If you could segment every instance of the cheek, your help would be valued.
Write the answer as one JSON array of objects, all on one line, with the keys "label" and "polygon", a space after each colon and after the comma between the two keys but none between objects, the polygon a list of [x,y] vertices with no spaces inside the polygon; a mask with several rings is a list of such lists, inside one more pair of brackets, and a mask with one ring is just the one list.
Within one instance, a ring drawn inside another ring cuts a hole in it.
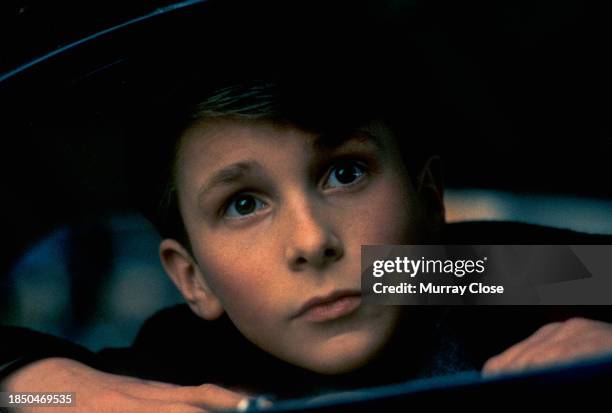
[{"label": "cheek", "polygon": [[222,240],[216,245],[234,245],[234,248],[224,247],[226,248],[209,249],[199,255],[199,262],[210,287],[217,297],[230,317],[237,314],[250,319],[259,319],[270,311],[268,308],[271,294],[270,287],[270,280],[266,278],[272,267],[269,256],[265,254],[266,249],[258,248],[257,250],[244,246],[236,245]]},{"label": "cheek", "polygon": [[349,235],[352,239],[361,240],[360,244],[405,244],[417,242],[421,232],[421,221],[416,194],[407,187],[401,184],[399,179],[388,179],[379,183],[367,195],[367,202],[361,202],[355,216],[359,218],[353,222],[353,234]]}]

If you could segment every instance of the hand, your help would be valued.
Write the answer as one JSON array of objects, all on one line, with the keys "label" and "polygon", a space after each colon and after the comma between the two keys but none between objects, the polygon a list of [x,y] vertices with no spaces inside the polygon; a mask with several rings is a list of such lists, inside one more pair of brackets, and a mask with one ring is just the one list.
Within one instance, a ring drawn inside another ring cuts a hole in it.
[{"label": "hand", "polygon": [[[204,412],[208,410],[235,410],[248,396],[210,384],[205,384],[198,386],[181,386],[100,372],[76,361],[62,358],[50,358],[38,361],[24,367],[8,376],[2,384],[2,390],[10,392],[76,392],[75,406],[69,410],[74,413],[86,412],[91,413],[122,412],[126,413],[137,412],[189,413]],[[64,407],[37,407],[21,407],[17,411],[21,413],[67,412]]]},{"label": "hand", "polygon": [[574,318],[563,322],[558,322],[545,325],[528,338],[511,347],[502,353],[489,359],[485,364],[482,371],[483,375],[489,375],[504,372],[516,371],[584,358],[608,352],[612,354],[612,324],[580,318]]}]

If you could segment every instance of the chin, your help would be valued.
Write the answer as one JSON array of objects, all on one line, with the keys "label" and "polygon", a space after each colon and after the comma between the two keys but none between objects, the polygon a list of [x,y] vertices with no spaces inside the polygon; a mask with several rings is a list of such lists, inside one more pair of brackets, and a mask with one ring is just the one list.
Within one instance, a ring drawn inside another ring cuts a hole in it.
[{"label": "chin", "polygon": [[318,346],[309,356],[308,360],[303,360],[302,367],[321,374],[332,375],[347,373],[364,366],[376,356],[381,348],[384,344],[384,340],[369,334],[365,335],[355,334],[350,334],[340,337],[335,337]]}]

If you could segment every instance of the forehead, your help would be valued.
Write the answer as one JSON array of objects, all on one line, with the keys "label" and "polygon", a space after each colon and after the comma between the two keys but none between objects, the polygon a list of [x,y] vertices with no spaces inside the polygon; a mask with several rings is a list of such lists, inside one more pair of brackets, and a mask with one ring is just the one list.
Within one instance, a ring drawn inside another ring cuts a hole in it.
[{"label": "forehead", "polygon": [[268,162],[272,164],[276,161],[286,161],[324,157],[335,149],[346,148],[378,150],[382,152],[394,144],[390,131],[380,122],[371,122],[359,128],[330,130],[320,133],[305,131],[289,124],[261,121],[210,120],[195,125],[186,131],[180,139],[175,174],[180,182],[190,181],[194,173],[200,176],[207,175],[230,164],[245,161]]}]

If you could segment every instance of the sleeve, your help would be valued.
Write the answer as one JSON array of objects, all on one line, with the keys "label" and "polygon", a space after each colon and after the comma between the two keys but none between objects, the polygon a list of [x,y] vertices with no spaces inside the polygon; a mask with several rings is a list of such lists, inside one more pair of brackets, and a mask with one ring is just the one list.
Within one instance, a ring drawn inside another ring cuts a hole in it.
[{"label": "sleeve", "polygon": [[[135,344],[129,347],[104,349],[97,353],[91,351],[66,339],[25,328],[13,326],[0,326],[0,382],[12,373],[29,364],[42,359],[54,357],[62,357],[78,361],[98,370],[110,373],[146,378],[154,378],[149,376],[153,376],[157,379],[159,366],[173,365],[172,355],[176,354],[177,350],[166,352],[163,347],[160,351],[159,342],[168,346],[168,338],[172,336],[172,327],[176,327],[177,323],[181,325],[181,314],[187,311],[173,311],[163,310],[146,321]],[[179,316],[176,320],[177,312]]]},{"label": "sleeve", "polygon": [[45,358],[58,357],[64,357],[76,360],[95,368],[99,368],[100,362],[99,358],[95,354],[83,347],[73,343],[67,340],[56,337],[24,328],[9,326],[0,326],[0,335],[1,339],[0,354],[0,381],[15,371],[31,363]]}]

